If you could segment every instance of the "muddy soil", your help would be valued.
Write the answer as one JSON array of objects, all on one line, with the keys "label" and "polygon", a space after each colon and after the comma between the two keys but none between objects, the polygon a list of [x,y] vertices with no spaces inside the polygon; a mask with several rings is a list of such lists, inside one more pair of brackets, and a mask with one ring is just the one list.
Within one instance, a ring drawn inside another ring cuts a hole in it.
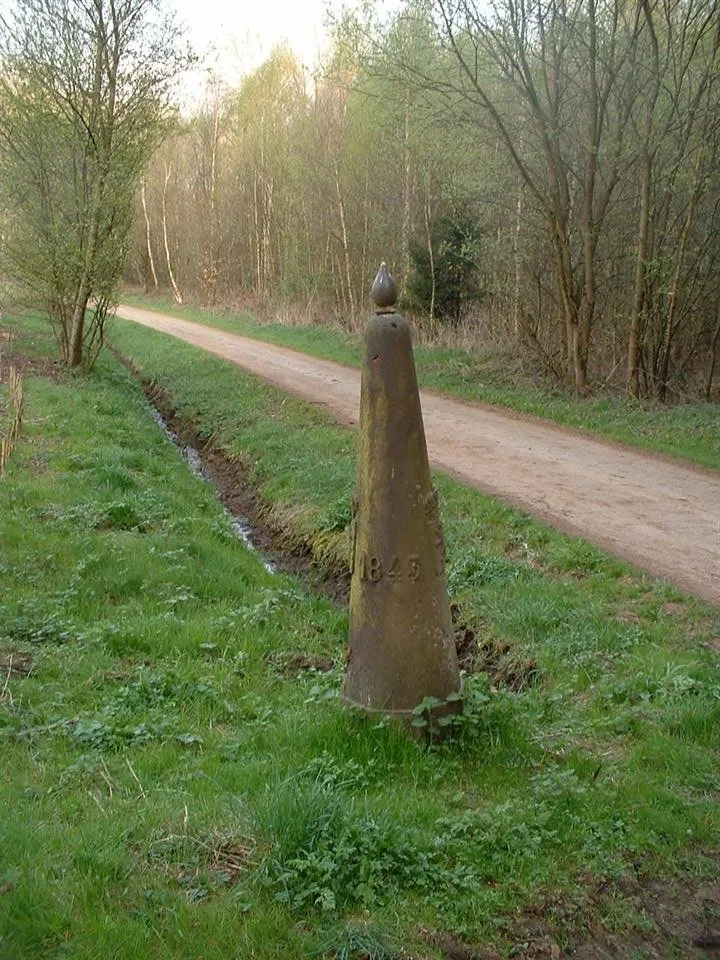
[{"label": "muddy soil", "polygon": [[[714,604],[720,605],[720,474],[677,461],[632,450],[510,412],[422,392],[422,405],[431,464],[436,468],[524,510],[564,532],[586,538],[603,549]],[[342,425],[356,426],[359,407],[359,371],[290,350],[146,310],[121,305],[117,315],[171,335],[227,359],[306,401],[324,406]]]},{"label": "muddy soil", "polygon": [[[509,956],[532,960],[682,960],[712,960],[720,957],[720,884],[708,881],[671,878],[638,877],[631,874],[613,883],[587,876],[574,897],[550,894],[529,910],[508,922]],[[424,942],[438,950],[445,960],[499,960],[503,954],[480,944],[470,944],[451,932],[420,929],[419,936]],[[614,929],[612,915],[630,908],[640,920],[639,927]],[[720,871],[720,860],[715,856],[714,860]]]},{"label": "muddy soil", "polygon": [[7,383],[10,375],[10,369],[14,367],[18,375],[23,379],[34,376],[43,377],[52,381],[58,381],[65,375],[65,368],[57,361],[39,358],[31,358],[16,352],[4,352],[0,351],[0,383]]}]

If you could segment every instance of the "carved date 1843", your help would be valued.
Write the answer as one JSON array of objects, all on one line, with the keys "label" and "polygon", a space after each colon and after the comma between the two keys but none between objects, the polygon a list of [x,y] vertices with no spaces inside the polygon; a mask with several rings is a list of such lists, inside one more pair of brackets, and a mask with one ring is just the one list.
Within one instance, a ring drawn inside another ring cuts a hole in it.
[{"label": "carved date 1843", "polygon": [[421,560],[419,554],[411,554],[404,558],[394,555],[388,564],[384,564],[380,557],[363,553],[359,558],[359,576],[362,581],[378,582],[386,577],[395,582],[401,582],[406,576],[411,582],[419,581],[422,571]]}]

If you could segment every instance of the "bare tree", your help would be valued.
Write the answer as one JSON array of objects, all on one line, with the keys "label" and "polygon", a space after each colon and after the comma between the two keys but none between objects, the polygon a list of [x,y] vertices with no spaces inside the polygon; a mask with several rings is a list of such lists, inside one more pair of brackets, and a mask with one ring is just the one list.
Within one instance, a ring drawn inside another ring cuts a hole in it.
[{"label": "bare tree", "polygon": [[[640,0],[637,11],[632,75],[643,93],[639,116],[633,118],[634,146],[639,165],[637,237],[635,247],[635,266],[628,348],[627,373],[629,393],[637,397],[640,392],[640,372],[648,331],[651,356],[645,359],[645,368],[652,381],[651,389],[662,399],[666,399],[672,346],[682,312],[680,307],[688,251],[699,203],[711,182],[706,162],[709,144],[720,123],[720,94],[717,74],[720,63],[720,6],[716,0]],[[660,253],[664,246],[669,246],[668,270],[658,270]]]},{"label": "bare tree", "polygon": [[609,111],[611,94],[627,51],[619,38],[624,27],[620,3],[597,0],[506,0],[488,13],[476,0],[436,0],[440,37],[460,70],[456,75],[449,73],[443,83],[459,104],[470,101],[486,115],[530,196],[541,210],[553,259],[557,307],[562,318],[565,349],[575,388],[581,393],[587,389],[590,341],[597,308],[597,249],[608,208],[619,179],[621,152],[611,148],[622,137],[618,129],[623,119]]},{"label": "bare tree", "polygon": [[[188,60],[172,20],[164,15],[157,0],[17,0],[11,12],[0,19],[0,96],[4,109],[0,140],[3,163],[2,190],[14,212],[6,256],[16,277],[34,291],[46,310],[56,332],[65,363],[76,367],[84,357],[91,363],[103,343],[105,318],[124,262],[137,182],[160,136],[170,109],[171,84]],[[94,306],[87,326],[88,306]]]}]

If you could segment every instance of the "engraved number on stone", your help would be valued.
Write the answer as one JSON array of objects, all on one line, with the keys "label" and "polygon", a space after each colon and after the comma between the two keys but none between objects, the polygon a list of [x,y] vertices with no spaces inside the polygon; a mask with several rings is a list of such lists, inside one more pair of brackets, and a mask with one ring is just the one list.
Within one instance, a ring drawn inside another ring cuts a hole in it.
[{"label": "engraved number on stone", "polygon": [[375,556],[370,556],[368,562],[368,571],[369,579],[373,582],[377,582],[382,579],[383,573],[381,560]]},{"label": "engraved number on stone", "polygon": [[360,557],[359,570],[359,580],[377,583],[386,576],[394,582],[401,582],[406,572],[410,581],[416,582],[421,578],[422,570],[420,554],[410,554],[404,563],[398,555],[393,555],[388,567],[384,568],[383,563],[380,557],[363,553]]},{"label": "engraved number on stone", "polygon": [[383,575],[383,570],[382,563],[379,557],[375,556],[368,556],[364,553],[361,558],[360,569],[360,580],[369,580],[372,582],[377,582],[381,580]]}]

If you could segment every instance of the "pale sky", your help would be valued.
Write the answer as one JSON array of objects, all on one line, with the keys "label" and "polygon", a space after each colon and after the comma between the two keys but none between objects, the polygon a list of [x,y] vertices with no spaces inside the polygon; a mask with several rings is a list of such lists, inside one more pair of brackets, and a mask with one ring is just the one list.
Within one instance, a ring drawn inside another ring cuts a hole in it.
[{"label": "pale sky", "polygon": [[[325,19],[329,0],[233,0],[167,0],[167,5],[176,11],[180,22],[186,25],[188,38],[199,55],[214,51],[206,62],[230,83],[236,82],[239,77],[259,66],[276,44],[287,40],[301,61],[309,68],[313,66],[326,38]],[[335,10],[339,8],[340,0],[330,0]]]}]

